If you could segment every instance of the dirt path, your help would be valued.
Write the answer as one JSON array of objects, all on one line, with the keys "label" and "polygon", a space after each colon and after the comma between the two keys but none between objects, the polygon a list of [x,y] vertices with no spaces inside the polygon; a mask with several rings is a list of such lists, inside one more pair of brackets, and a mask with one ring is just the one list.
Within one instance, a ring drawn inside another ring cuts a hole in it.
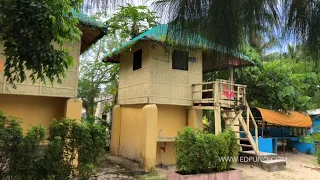
[{"label": "dirt path", "polygon": [[287,157],[287,161],[286,170],[277,172],[267,172],[259,168],[253,166],[242,164],[237,164],[233,166],[237,169],[240,169],[244,171],[244,179],[247,180],[280,180],[284,179],[295,180],[320,180],[320,167],[316,163],[316,159],[315,157],[311,155],[301,154],[293,154],[291,153],[284,156]]},{"label": "dirt path", "polygon": [[102,163],[101,163],[99,168],[98,168],[96,173],[89,179],[92,180],[131,180],[129,179],[133,180],[136,179],[132,173],[124,168],[107,160]]},{"label": "dirt path", "polygon": [[[243,164],[235,164],[234,168],[243,170],[245,180],[307,180],[320,180],[320,167],[316,163],[316,157],[311,155],[301,154],[294,154],[290,153],[286,155],[287,161],[286,170],[282,171],[274,172],[267,172],[257,167],[249,165]],[[101,164],[96,173],[90,180],[152,180],[164,180],[170,170],[175,170],[175,166],[171,166],[166,169],[161,169],[157,168],[155,172],[152,172],[148,174],[144,173],[142,168],[136,163],[119,157],[108,156],[106,160]]]},{"label": "dirt path", "polygon": [[106,159],[99,166],[96,170],[96,173],[88,180],[164,180],[167,178],[160,177],[156,171],[152,172],[146,174],[139,164],[135,162],[119,157],[111,156],[107,156]]},{"label": "dirt path", "polygon": [[138,179],[138,177],[141,173],[145,173],[143,171],[137,163],[128,160],[120,157],[111,156],[107,156],[104,161],[100,163],[99,167],[96,169],[96,173],[89,179],[92,180],[133,180]]}]

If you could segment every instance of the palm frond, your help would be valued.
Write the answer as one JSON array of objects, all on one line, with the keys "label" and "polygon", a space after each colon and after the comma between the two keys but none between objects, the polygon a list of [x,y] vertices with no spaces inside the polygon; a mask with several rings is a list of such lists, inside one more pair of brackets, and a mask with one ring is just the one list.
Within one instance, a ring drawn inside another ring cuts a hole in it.
[{"label": "palm frond", "polygon": [[193,38],[197,38],[199,34],[203,36],[211,42],[213,47],[217,44],[224,46],[229,51],[239,49],[242,44],[243,46],[246,35],[249,31],[256,31],[261,29],[261,27],[275,25],[277,12],[276,0],[195,0],[162,0],[155,3],[156,7],[166,14],[162,15],[170,19],[168,34],[168,37],[170,37],[184,41],[184,44],[188,44]]},{"label": "palm frond", "polygon": [[286,20],[286,27],[285,25],[286,30],[289,35],[293,34],[296,40],[304,46],[305,46],[307,51],[310,55],[314,61],[315,67],[319,67],[320,49],[320,1],[316,0],[285,0],[284,8],[285,12]]}]

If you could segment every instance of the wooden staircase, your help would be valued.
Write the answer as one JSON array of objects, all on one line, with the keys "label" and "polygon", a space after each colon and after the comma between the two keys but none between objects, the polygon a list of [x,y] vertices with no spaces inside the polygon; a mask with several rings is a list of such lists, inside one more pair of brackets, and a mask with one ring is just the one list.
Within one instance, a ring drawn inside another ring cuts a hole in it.
[{"label": "wooden staircase", "polygon": [[[194,84],[192,85],[193,93],[193,109],[201,109],[214,110],[215,118],[215,133],[218,134],[221,130],[221,116],[226,124],[232,128],[236,134],[238,141],[240,151],[250,148],[254,151],[256,155],[259,155],[258,142],[258,127],[246,100],[246,85],[237,84],[233,81],[218,79],[212,82],[206,82]],[[250,124],[255,132],[254,139],[250,131]]]},{"label": "wooden staircase", "polygon": [[[238,143],[240,151],[244,151],[244,149],[249,150],[247,149],[255,151],[256,156],[260,154],[258,147],[258,127],[253,116],[251,111],[247,103],[245,103],[245,104],[246,105],[242,106],[242,109],[238,109],[222,108],[221,110],[221,114],[224,120],[226,125],[231,127],[235,133],[238,140]],[[251,128],[255,131],[254,138],[250,132],[250,125],[254,125]]]},{"label": "wooden staircase", "polygon": [[[234,83],[233,81],[218,79],[212,82],[197,83],[192,85],[193,95],[193,104],[192,109],[210,110],[214,111],[214,122],[215,134],[222,132],[222,121],[225,121],[226,127],[229,126],[234,132],[238,140],[239,150],[240,152],[239,157],[250,157],[249,163],[270,172],[280,170],[284,170],[286,165],[286,160],[280,159],[277,155],[272,153],[260,152],[258,148],[258,127],[246,99],[246,86],[244,85]],[[277,157],[279,158],[275,160],[271,158]]]}]

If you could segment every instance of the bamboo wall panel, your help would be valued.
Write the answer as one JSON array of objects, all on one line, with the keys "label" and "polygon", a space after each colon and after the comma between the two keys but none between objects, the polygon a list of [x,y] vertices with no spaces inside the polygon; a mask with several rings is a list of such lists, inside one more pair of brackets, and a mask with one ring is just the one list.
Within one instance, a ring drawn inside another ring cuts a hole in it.
[{"label": "bamboo wall panel", "polygon": [[[202,83],[202,55],[201,51],[190,51],[188,56],[196,58],[196,62],[189,62],[189,71],[178,70],[172,69],[172,53],[164,48],[160,45],[155,45],[157,46],[151,48],[150,69],[150,92],[149,103],[162,104],[185,105],[189,106],[193,105],[192,83]],[[201,96],[201,93],[194,95],[197,96]]]},{"label": "bamboo wall panel", "polygon": [[[66,43],[64,48],[71,48],[70,54],[76,62],[74,66],[70,67],[66,72],[66,77],[63,79],[61,84],[56,82],[52,83],[48,81],[44,83],[37,80],[33,83],[31,79],[27,78],[23,83],[17,83],[15,88],[10,84],[7,83],[3,74],[3,72],[0,72],[0,94],[10,94],[29,95],[42,96],[65,97],[77,97],[78,75],[78,68],[80,52],[80,41],[73,43]],[[3,54],[3,47],[0,43],[0,60],[5,61],[5,58]],[[29,73],[31,73],[27,72],[27,77]]]},{"label": "bamboo wall panel", "polygon": [[[148,103],[148,99],[150,87],[150,70],[149,66],[150,54],[150,43],[146,42],[138,44],[128,52],[120,56],[120,60],[119,83],[119,92],[118,96],[119,104],[141,104]],[[142,65],[141,69],[133,71],[133,55],[135,51],[140,50],[138,49],[142,49]]]}]

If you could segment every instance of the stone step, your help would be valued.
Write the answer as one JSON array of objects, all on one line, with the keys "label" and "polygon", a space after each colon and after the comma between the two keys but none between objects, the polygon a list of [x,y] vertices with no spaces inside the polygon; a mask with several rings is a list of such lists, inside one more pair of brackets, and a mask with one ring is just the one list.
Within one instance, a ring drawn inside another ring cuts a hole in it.
[{"label": "stone step", "polygon": [[254,158],[258,157],[263,160],[269,160],[281,157],[277,155],[278,154],[263,152],[261,150],[259,155],[256,155],[254,151],[252,150],[248,150],[250,151],[243,151],[239,153],[239,156],[250,157],[252,158],[253,156]]},{"label": "stone step", "polygon": [[261,152],[261,150],[259,155],[256,155],[254,151],[243,151],[239,153],[239,158],[241,159],[242,157],[242,163],[250,164],[258,167],[266,171],[271,172],[284,170],[286,165],[286,161],[283,157],[279,156],[276,154],[273,153]]},{"label": "stone step", "polygon": [[285,170],[286,164],[286,160],[282,159],[277,159],[273,160],[269,160],[263,161],[260,163],[260,168],[264,170],[269,172],[280,171]]}]

